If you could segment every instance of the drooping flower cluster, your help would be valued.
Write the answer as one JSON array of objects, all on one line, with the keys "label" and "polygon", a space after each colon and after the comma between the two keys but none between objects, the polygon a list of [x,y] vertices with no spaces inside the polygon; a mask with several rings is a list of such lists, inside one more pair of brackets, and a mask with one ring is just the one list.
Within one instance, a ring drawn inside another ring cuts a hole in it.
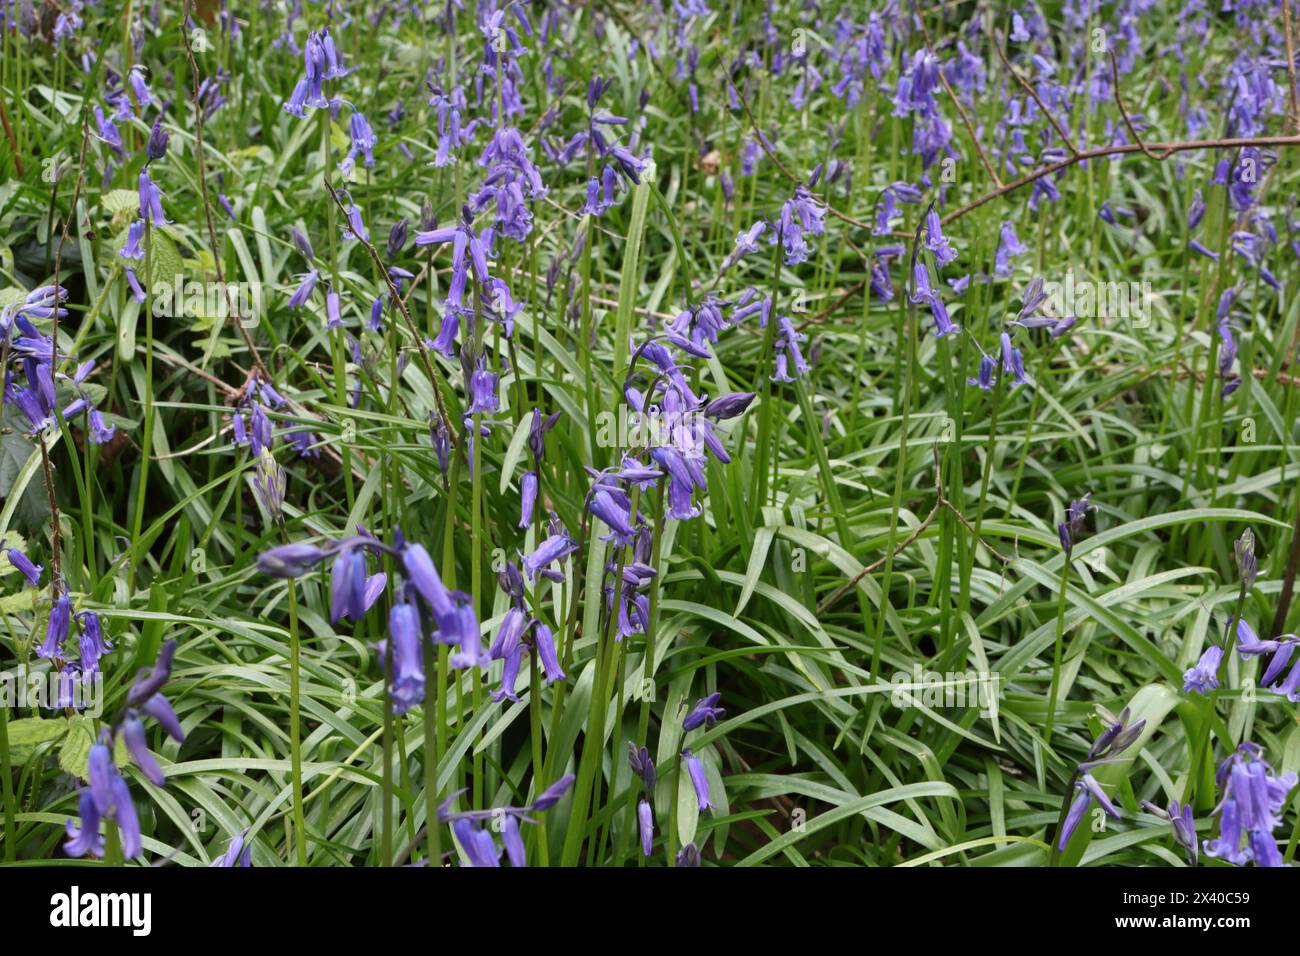
[{"label": "drooping flower cluster", "polygon": [[391,546],[366,532],[319,545],[303,542],[277,546],[261,553],[256,564],[261,572],[276,578],[298,578],[331,556],[331,621],[335,623],[346,618],[358,624],[390,585],[384,572],[368,573],[366,555],[386,553],[399,562],[405,579],[392,585],[395,599],[388,616],[388,638],[376,645],[385,670],[391,677],[388,688],[396,713],[404,713],[425,698],[423,639],[426,633],[434,643],[455,647],[449,661],[454,668],[485,667],[490,659],[483,649],[479,625],[471,597],[463,592],[450,590],[444,584],[425,546],[405,540],[399,529]]},{"label": "drooping flower cluster", "polygon": [[[57,352],[53,336],[40,331],[33,322],[66,317],[69,311],[63,306],[68,292],[60,286],[43,286],[28,293],[22,302],[0,308],[0,341],[15,367],[3,369],[4,379],[0,405],[13,405],[27,421],[26,435],[34,437],[55,426],[57,420],[72,421],[84,413],[87,417],[88,439],[95,444],[105,444],[114,437],[115,431],[92,401],[85,385],[96,366],[94,360],[81,363],[69,377],[59,370],[60,363],[72,357]],[[66,388],[59,390],[59,383],[66,383]]]},{"label": "drooping flower cluster", "polygon": [[1058,524],[1058,534],[1062,547],[1068,558],[1072,551],[1074,545],[1084,528],[1087,512],[1093,507],[1091,503],[1091,492],[1085,494],[1079,499],[1072,501],[1066,510],[1066,520]]},{"label": "drooping flower cluster", "polygon": [[291,95],[283,106],[284,111],[298,118],[306,118],[306,109],[332,109],[336,103],[325,95],[324,81],[345,77],[352,71],[344,67],[341,54],[338,50],[328,28],[309,34],[303,50],[304,66],[304,75],[299,78]]},{"label": "drooping flower cluster", "polygon": [[1281,676],[1294,657],[1300,637],[1294,634],[1284,634],[1274,639],[1261,640],[1246,621],[1238,619],[1236,651],[1245,659],[1271,654],[1272,656],[1259,681],[1259,685],[1283,695],[1292,703],[1300,702],[1300,659],[1293,665],[1285,677]]},{"label": "drooping flower cluster", "polygon": [[66,825],[68,839],[64,845],[65,852],[72,857],[103,857],[104,837],[100,830],[100,820],[110,820],[116,826],[123,856],[128,859],[143,856],[143,842],[138,816],[127,785],[114,760],[115,743],[120,737],[134,763],[153,785],[160,787],[165,784],[165,774],[148,747],[144,718],[152,717],[166,733],[179,743],[183,743],[186,735],[178,717],[162,690],[170,678],[173,659],[177,648],[176,641],[168,641],[162,647],[152,668],[139,674],[127,694],[126,707],[114,724],[104,729],[98,741],[90,748],[87,773],[88,783],[79,793],[79,827],[69,820]]},{"label": "drooping flower cluster", "polygon": [[1118,820],[1120,814],[1098,781],[1092,776],[1091,771],[1099,766],[1118,762],[1126,750],[1141,736],[1146,724],[1144,719],[1130,725],[1131,713],[1126,707],[1117,717],[1098,707],[1106,726],[1089,749],[1084,761],[1077,766],[1075,787],[1076,795],[1064,818],[1056,845],[1057,852],[1063,852],[1075,830],[1094,800],[1109,815]]},{"label": "drooping flower cluster", "polygon": [[[492,834],[493,830],[501,833],[506,856],[513,868],[527,866],[525,847],[519,825],[521,821],[532,824],[537,823],[529,815],[547,811],[557,804],[574,782],[574,775],[567,774],[546,788],[532,803],[525,807],[507,806],[478,811],[452,811],[451,806],[464,790],[453,794],[438,808],[438,820],[449,823],[464,856],[464,865],[472,867],[500,867],[501,852]],[[481,825],[487,821],[493,821],[490,829]]]},{"label": "drooping flower cluster", "polygon": [[1223,795],[1215,812],[1219,821],[1219,837],[1203,842],[1206,856],[1224,860],[1239,866],[1251,862],[1260,867],[1285,867],[1273,831],[1280,825],[1287,798],[1298,782],[1296,772],[1277,775],[1262,755],[1262,748],[1252,742],[1243,742],[1235,753],[1221,764],[1216,775],[1216,783]]}]

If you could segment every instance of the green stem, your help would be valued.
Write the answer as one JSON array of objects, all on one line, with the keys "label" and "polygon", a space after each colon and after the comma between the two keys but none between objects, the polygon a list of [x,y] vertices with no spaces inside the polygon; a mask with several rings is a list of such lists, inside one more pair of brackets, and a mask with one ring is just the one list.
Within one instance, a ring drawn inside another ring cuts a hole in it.
[{"label": "green stem", "polygon": [[1063,557],[1056,615],[1056,632],[1053,655],[1053,668],[1044,740],[1049,749],[1055,720],[1056,707],[1058,698],[1064,631],[1067,590],[1071,559],[1071,553],[1067,550]]},{"label": "green stem", "polygon": [[290,625],[290,728],[291,770],[293,790],[293,826],[297,866],[304,867],[308,865],[307,857],[303,795],[300,705],[300,645],[296,583],[292,578],[288,582]]},{"label": "green stem", "polygon": [[16,848],[15,799],[14,798],[8,728],[8,704],[0,702],[0,786],[3,790],[4,812],[4,857],[7,862],[13,862],[16,857]]}]

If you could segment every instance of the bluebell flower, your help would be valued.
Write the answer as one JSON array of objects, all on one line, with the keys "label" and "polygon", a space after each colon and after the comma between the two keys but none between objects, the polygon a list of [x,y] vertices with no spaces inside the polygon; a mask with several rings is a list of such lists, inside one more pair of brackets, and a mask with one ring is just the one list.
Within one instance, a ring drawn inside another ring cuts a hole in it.
[{"label": "bluebell flower", "polygon": [[1195,230],[1202,220],[1206,211],[1206,205],[1203,200],[1199,187],[1195,192],[1187,213],[1187,229],[1189,232]]},{"label": "bluebell flower", "polygon": [[1021,255],[1028,251],[1018,238],[1012,223],[1005,221],[1001,224],[999,243],[995,256],[994,276],[1007,277],[1012,274],[1012,268],[1010,262],[1011,257]]},{"label": "bluebell flower", "polygon": [[1282,814],[1289,795],[1296,785],[1298,776],[1294,772],[1278,775],[1262,756],[1262,750],[1253,743],[1245,742],[1220,766],[1215,779],[1224,794],[1218,808],[1220,837],[1203,843],[1206,855],[1240,865],[1253,861],[1258,866],[1284,866],[1273,832],[1282,822]]},{"label": "bluebell flower", "polygon": [[247,839],[247,832],[236,834],[229,840],[226,851],[219,857],[213,860],[210,866],[216,868],[250,868],[252,845]]},{"label": "bluebell flower", "polygon": [[524,572],[530,580],[534,579],[554,562],[561,561],[577,550],[577,545],[565,531],[550,535],[540,543],[533,553],[522,558]]},{"label": "bluebell flower", "polygon": [[340,313],[340,298],[337,292],[331,288],[326,294],[326,328],[331,330],[344,328]]},{"label": "bluebell flower", "polygon": [[104,854],[104,840],[99,831],[100,815],[96,801],[89,788],[82,788],[79,797],[79,809],[80,825],[76,827],[70,819],[66,822],[65,827],[68,839],[63,845],[65,853],[74,858],[90,857],[101,858]]},{"label": "bluebell flower", "polygon": [[156,721],[170,737],[179,743],[183,743],[186,738],[183,728],[172,706],[168,700],[161,692],[156,692],[141,704],[141,710]]},{"label": "bluebell flower", "polygon": [[682,751],[681,755],[686,763],[688,774],[696,794],[698,807],[701,812],[712,808],[709,785],[702,762],[687,749]]},{"label": "bluebell flower", "polygon": [[64,846],[65,852],[78,857],[89,853],[97,856],[102,855],[102,840],[97,833],[100,818],[111,818],[117,826],[124,857],[131,860],[143,854],[142,840],[138,818],[125,781],[114,766],[111,752],[104,739],[92,745],[88,760],[89,785],[82,791],[79,803],[81,814],[81,826],[78,832],[68,820],[67,831],[70,838]]},{"label": "bluebell flower", "polygon": [[926,214],[925,237],[925,245],[935,256],[937,262],[940,266],[948,264],[956,259],[957,254],[943,234],[939,215],[932,204]]},{"label": "bluebell flower", "polygon": [[500,408],[498,392],[498,376],[482,365],[480,359],[480,366],[474,370],[470,377],[469,388],[471,402],[466,413],[471,414],[495,414]]},{"label": "bluebell flower", "polygon": [[145,68],[139,63],[132,66],[127,76],[127,84],[138,106],[142,111],[155,100],[145,78]]},{"label": "bluebell flower", "polygon": [[1169,822],[1176,842],[1184,849],[1190,866],[1195,866],[1198,858],[1198,844],[1196,834],[1195,822],[1191,805],[1174,800],[1165,811],[1150,801],[1144,801],[1143,806],[1148,812],[1164,818]]},{"label": "bluebell flower", "polygon": [[1084,529],[1087,511],[1092,507],[1090,502],[1091,492],[1085,494],[1079,499],[1071,501],[1066,511],[1066,521],[1058,525],[1058,530],[1063,548],[1069,556],[1075,542]]},{"label": "bluebell flower", "polygon": [[462,592],[451,592],[452,610],[447,614],[438,616],[438,630],[436,638],[441,642],[457,646],[450,658],[451,667],[458,669],[464,669],[472,666],[485,667],[490,661],[482,646],[479,625],[470,597]]},{"label": "bluebell flower", "polygon": [[425,678],[421,642],[422,627],[419,613],[414,605],[406,602],[397,602],[390,608],[388,620],[388,640],[385,647],[386,653],[392,653],[391,661],[386,661],[386,669],[391,668],[389,692],[395,714],[403,714],[425,699]]},{"label": "bluebell flower", "polygon": [[88,420],[90,427],[90,445],[107,445],[117,433],[117,425],[108,424],[99,408],[91,408]]},{"label": "bluebell flower", "polygon": [[347,196],[348,204],[344,207],[347,223],[343,230],[343,241],[349,241],[356,237],[364,241],[369,241],[369,232],[364,223],[360,207]]},{"label": "bluebell flower", "polygon": [[1205,694],[1219,687],[1218,674],[1223,655],[1223,649],[1217,645],[1211,645],[1204,652],[1195,666],[1187,670],[1184,674],[1184,691]]},{"label": "bluebell flower", "polygon": [[779,240],[784,248],[786,265],[794,265],[805,261],[813,249],[806,236],[822,235],[825,227],[825,207],[819,204],[803,185],[796,187],[794,196],[783,205],[780,218],[780,225],[771,235],[769,241],[774,244]]},{"label": "bluebell flower", "polygon": [[726,713],[725,709],[717,707],[721,696],[720,692],[715,692],[697,702],[682,723],[683,731],[689,731],[705,725],[712,728],[720,717],[724,717]]},{"label": "bluebell flower", "polygon": [[503,660],[513,653],[520,643],[528,622],[527,616],[522,608],[518,606],[513,606],[506,613],[503,618],[496,637],[489,650],[489,659],[494,660]]},{"label": "bluebell flower", "polygon": [[329,552],[307,543],[290,543],[271,548],[259,554],[256,562],[259,572],[275,578],[295,578],[304,574],[321,561],[328,557]]},{"label": "bluebell flower", "polygon": [[372,168],[375,164],[373,152],[377,139],[365,116],[359,111],[354,110],[350,118],[349,128],[350,134],[350,147],[345,157],[339,164],[339,169],[345,173],[351,172],[359,153],[364,156],[364,165]]},{"label": "bluebell flower", "polygon": [[175,640],[171,639],[164,642],[158,653],[154,665],[146,672],[142,671],[136,678],[128,692],[127,703],[129,707],[138,707],[145,704],[160,692],[170,678],[172,664],[178,645]]},{"label": "bluebell flower", "polygon": [[144,250],[141,244],[145,234],[145,224],[143,219],[137,219],[132,222],[128,228],[127,239],[119,255],[124,259],[140,261],[144,259]]},{"label": "bluebell flower", "polygon": [[354,622],[359,622],[366,612],[365,597],[366,567],[364,555],[359,549],[345,548],[338,552],[333,564],[331,579],[331,607],[330,616],[332,625],[347,616]]},{"label": "bluebell flower", "polygon": [[711,401],[704,409],[705,416],[721,421],[737,417],[745,412],[755,397],[755,393],[751,392],[731,393],[719,397]]},{"label": "bluebell flower", "polygon": [[647,747],[637,747],[629,741],[628,744],[630,769],[642,780],[647,793],[653,793],[657,780],[656,769]]},{"label": "bluebell flower", "polygon": [[99,670],[99,661],[112,647],[104,637],[99,616],[93,611],[84,611],[77,615],[79,630],[79,651],[80,663],[83,673],[90,674]]},{"label": "bluebell flower", "polygon": [[1063,852],[1078,825],[1094,799],[1107,814],[1117,819],[1120,817],[1119,811],[1108,798],[1097,781],[1089,774],[1085,773],[1076,784],[1077,795],[1072,803],[1065,820],[1057,844],[1058,851]]},{"label": "bluebell flower", "polygon": [[991,391],[995,385],[996,379],[995,371],[997,366],[996,362],[985,353],[981,358],[978,375],[967,380],[968,384],[985,391]]},{"label": "bluebell flower", "polygon": [[653,852],[654,826],[653,812],[649,803],[645,798],[641,798],[638,804],[637,813],[642,852],[645,857],[649,857]]},{"label": "bluebell flower", "polygon": [[129,753],[146,778],[156,786],[163,787],[165,780],[164,773],[154,757],[148,750],[144,726],[138,717],[129,715],[122,725],[121,732]]},{"label": "bluebell flower", "polygon": [[497,702],[508,700],[518,703],[518,698],[515,688],[518,678],[519,670],[523,657],[527,650],[527,646],[522,643],[517,643],[505,658],[501,682],[499,689],[490,693],[492,701]]},{"label": "bluebell flower", "polygon": [[470,867],[499,867],[500,854],[490,833],[477,825],[472,819],[457,819],[452,822],[452,830],[468,861]]},{"label": "bluebell flower", "polygon": [[934,320],[933,331],[936,338],[940,338],[958,331],[960,327],[952,323],[945,306],[941,300],[935,293],[931,285],[929,269],[925,262],[918,258],[914,267],[915,288],[910,297],[913,303],[928,305]]},{"label": "bluebell flower", "polygon": [[162,128],[160,119],[156,119],[152,127],[146,146],[146,152],[149,162],[158,161],[165,156],[170,138],[168,133]]},{"label": "bluebell flower", "polygon": [[443,583],[426,548],[419,543],[407,542],[401,550],[401,560],[409,582],[439,619],[452,614],[454,609],[451,593]]},{"label": "bluebell flower", "polygon": [[45,639],[36,650],[38,656],[45,659],[62,658],[62,647],[68,636],[71,613],[71,605],[68,595],[64,594],[55,599],[48,619]]},{"label": "bluebell flower", "polygon": [[7,548],[5,553],[11,565],[25,577],[30,585],[37,587],[40,583],[40,575],[44,566],[36,565],[20,550],[16,548]]},{"label": "bluebell flower", "polygon": [[781,382],[794,381],[788,374],[789,365],[793,365],[796,377],[800,377],[808,372],[810,368],[802,353],[799,343],[807,337],[798,331],[787,316],[778,316],[778,333],[774,343],[777,350],[775,358],[775,370],[771,380]]},{"label": "bluebell flower", "polygon": [[566,774],[545,789],[533,802],[529,808],[530,812],[543,812],[554,806],[563,796],[572,785],[575,779],[574,774]]},{"label": "bluebell flower", "polygon": [[622,504],[610,490],[602,486],[595,491],[588,506],[591,513],[605,523],[610,529],[610,534],[605,536],[602,540],[613,541],[622,547],[631,544],[634,533],[631,524],[632,517],[629,505]]},{"label": "bluebell flower", "polygon": [[719,271],[724,273],[746,256],[758,250],[759,240],[767,228],[767,222],[759,220],[737,235],[735,245],[733,249],[724,260]]},{"label": "bluebell flower", "polygon": [[299,308],[307,302],[318,280],[319,275],[317,271],[313,269],[304,273],[297,288],[291,296],[288,302],[289,308]]},{"label": "bluebell flower", "polygon": [[1030,380],[1026,373],[1024,368],[1022,355],[1019,349],[1014,347],[1011,342],[1010,334],[1004,330],[1000,336],[1002,372],[1013,376],[1013,385],[1029,384]]},{"label": "bluebell flower", "polygon": [[409,220],[403,216],[396,221],[390,230],[386,244],[387,255],[391,259],[395,258],[405,246],[409,233]]},{"label": "bluebell flower", "polygon": [[521,836],[518,818],[513,815],[506,815],[502,824],[502,841],[512,867],[523,867],[527,866],[525,845]]},{"label": "bluebell flower", "polygon": [[893,116],[902,118],[914,111],[927,116],[936,113],[937,107],[933,93],[941,82],[939,76],[940,65],[936,55],[927,48],[914,51],[910,63],[904,66],[895,90]]},{"label": "bluebell flower", "polygon": [[133,268],[127,267],[124,272],[127,283],[134,299],[139,303],[143,303],[147,300],[147,295],[140,283],[137,274]]},{"label": "bluebell flower", "polygon": [[97,134],[98,138],[109,146],[119,159],[124,155],[124,147],[119,130],[112,117],[105,115],[101,107],[97,105],[92,109],[96,118]]},{"label": "bluebell flower", "polygon": [[565,673],[562,669],[558,659],[554,637],[550,628],[545,624],[539,621],[534,624],[533,635],[533,642],[544,670],[545,681],[549,684],[565,678]]},{"label": "bluebell flower", "polygon": [[141,170],[138,179],[138,194],[141,218],[147,223],[158,225],[168,223],[161,205],[162,192],[153,182],[146,167]]}]

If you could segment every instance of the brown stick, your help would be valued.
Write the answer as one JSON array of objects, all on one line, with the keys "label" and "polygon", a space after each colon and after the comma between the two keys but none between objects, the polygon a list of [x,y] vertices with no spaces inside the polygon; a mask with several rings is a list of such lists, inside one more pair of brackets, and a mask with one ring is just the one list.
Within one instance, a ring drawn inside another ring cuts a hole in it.
[{"label": "brown stick", "polygon": [[946,225],[997,198],[1083,161],[1119,154],[1135,153],[1153,150],[1167,156],[1176,153],[1206,149],[1272,146],[1300,146],[1300,135],[1245,138],[1226,138],[1154,143],[1146,145],[1132,144],[1120,144],[1083,150],[1078,154],[1042,167],[987,193],[943,217],[941,223]]},{"label": "brown stick", "polygon": [[1117,61],[1113,51],[1109,51],[1112,71],[1112,77],[1115,100],[1130,134],[1141,148],[1144,154],[1150,158],[1161,162],[1168,157],[1168,152],[1157,154],[1146,146],[1131,119],[1124,104],[1120,90],[1120,82]]},{"label": "brown stick", "polygon": [[1293,596],[1295,580],[1300,562],[1300,505],[1298,505],[1286,569],[1269,638],[1275,638],[1283,633]]},{"label": "brown stick", "polygon": [[1046,106],[1033,86],[1011,65],[991,29],[989,35],[990,44],[994,49],[1006,69],[1030,95],[1043,113],[1072,154],[1077,157],[1080,152],[1064,129],[1057,120],[1054,115]]},{"label": "brown stick", "polygon": [[[765,137],[758,127],[747,100],[736,84],[731,84],[742,106],[762,150],[773,162],[781,173],[795,185],[803,185],[803,181],[798,177],[779,159],[768,145]],[[831,215],[854,226],[868,230],[872,228],[869,224],[841,212],[834,207],[825,197],[814,193],[815,197]]]},{"label": "brown stick", "polygon": [[[200,76],[186,25],[192,8],[192,0],[185,0],[184,13],[179,24],[190,68],[192,87],[192,100],[195,117],[195,155],[198,169],[200,190],[211,252],[218,279],[227,298],[227,309],[252,357],[255,368],[265,369],[258,350],[243,321],[243,317],[231,299],[230,291],[225,280],[221,250],[218,243],[207,189],[203,131],[203,110],[199,98]],[[152,283],[153,277],[149,276],[147,281]]]},{"label": "brown stick", "polygon": [[423,337],[415,325],[405,302],[372,242],[352,225],[351,218],[330,181],[328,171],[322,174],[322,180],[331,198],[342,214],[351,232],[368,252],[380,274],[384,277],[392,299],[404,319],[410,333],[414,338],[417,352],[434,391],[439,413],[453,445],[460,445],[459,432],[454,428],[445,406],[438,376],[423,344]]},{"label": "brown stick", "polygon": [[[982,164],[996,186],[1002,186],[1002,181],[979,141],[978,137],[966,111],[949,83],[941,66],[937,72],[944,88],[954,105],[976,151]],[[937,58],[928,29],[913,0],[912,9],[920,26],[927,50]]]},{"label": "brown stick", "polygon": [[13,154],[17,173],[22,178],[25,174],[25,169],[20,155],[17,141],[11,125],[7,110],[2,100],[0,100],[0,122],[8,140]]},{"label": "brown stick", "polygon": [[[64,219],[58,243],[55,250],[53,280],[55,291],[51,336],[52,350],[51,372],[56,371],[59,365],[58,344],[60,297],[62,290],[60,278],[63,250],[68,239],[72,220],[76,213],[82,189],[89,136],[89,98],[83,102],[81,114],[81,138],[76,182],[68,213]],[[57,598],[61,583],[61,520],[45,438],[43,430],[38,437],[42,457],[43,475],[51,512],[52,533],[51,546],[51,596]],[[62,428],[62,418],[56,404],[54,408],[55,418]],[[57,191],[57,173],[52,188],[52,194]]]},{"label": "brown stick", "polygon": [[935,465],[935,487],[936,501],[926,518],[887,554],[871,564],[866,566],[819,604],[816,613],[820,616],[847,594],[865,577],[882,567],[886,562],[900,553],[918,538],[932,523],[942,509],[950,510],[960,523],[974,535],[977,543],[982,545],[998,560],[1004,565],[1011,563],[1012,558],[1004,555],[987,543],[964,515],[946,496],[942,480],[939,453],[937,443],[934,447]]},{"label": "brown stick", "polygon": [[1298,132],[1300,132],[1300,102],[1297,98],[1297,78],[1295,64],[1295,55],[1291,31],[1289,10],[1290,0],[1281,0],[1285,46],[1287,56],[1288,88],[1292,122]]}]

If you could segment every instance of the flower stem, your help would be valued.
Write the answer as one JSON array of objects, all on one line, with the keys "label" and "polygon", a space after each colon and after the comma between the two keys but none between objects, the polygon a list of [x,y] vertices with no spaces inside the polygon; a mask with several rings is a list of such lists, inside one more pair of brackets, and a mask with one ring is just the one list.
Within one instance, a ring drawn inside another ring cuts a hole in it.
[{"label": "flower stem", "polygon": [[9,744],[8,723],[8,705],[0,702],[0,786],[3,790],[4,814],[4,858],[6,862],[13,862],[16,856],[16,839],[15,808]]},{"label": "flower stem", "polygon": [[1056,632],[1053,655],[1053,668],[1044,739],[1045,744],[1049,747],[1054,726],[1059,687],[1064,631],[1066,600],[1071,555],[1069,551],[1064,553],[1058,597],[1056,617]]},{"label": "flower stem", "polygon": [[300,646],[296,583],[293,579],[288,579],[290,626],[290,727],[291,771],[293,791],[293,825],[297,866],[307,867],[307,859],[303,797],[300,708]]}]

